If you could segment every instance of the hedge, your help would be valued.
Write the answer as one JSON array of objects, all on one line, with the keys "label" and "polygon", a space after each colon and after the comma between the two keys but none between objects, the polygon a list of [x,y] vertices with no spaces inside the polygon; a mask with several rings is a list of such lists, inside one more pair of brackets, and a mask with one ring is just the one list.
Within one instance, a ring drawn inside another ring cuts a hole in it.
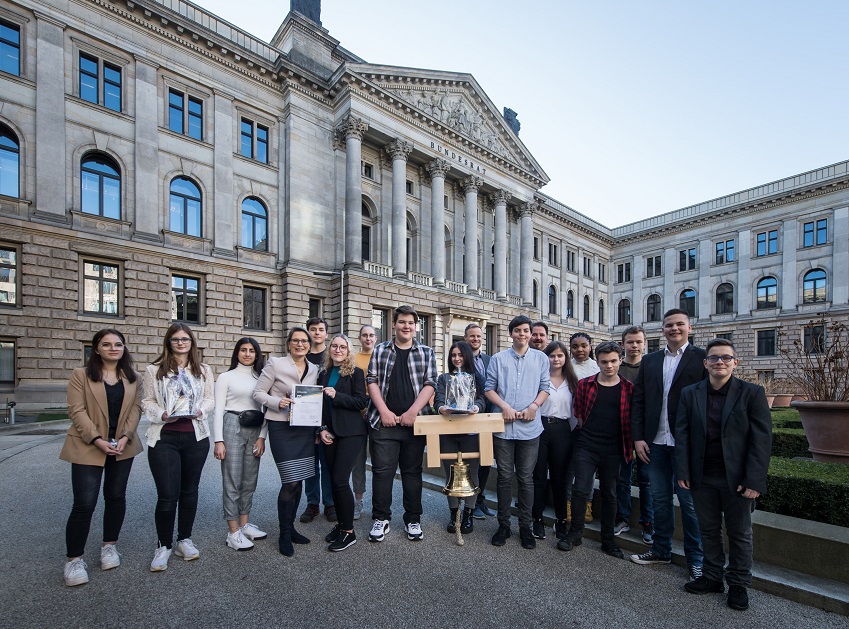
[{"label": "hedge", "polygon": [[810,458],[809,444],[803,430],[794,428],[782,428],[774,428],[772,434],[772,445],[771,456],[776,457],[792,458],[796,457]]},{"label": "hedge", "polygon": [[792,460],[773,456],[771,460],[768,475],[768,492],[757,500],[757,507],[764,511],[842,526],[849,522],[849,465],[815,462],[811,460]]}]

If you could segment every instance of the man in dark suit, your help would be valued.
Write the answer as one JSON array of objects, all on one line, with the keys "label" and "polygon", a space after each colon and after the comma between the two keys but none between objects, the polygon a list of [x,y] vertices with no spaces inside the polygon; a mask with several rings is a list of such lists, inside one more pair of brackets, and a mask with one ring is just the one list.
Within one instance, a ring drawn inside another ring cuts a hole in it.
[{"label": "man in dark suit", "polygon": [[[471,323],[466,326],[464,333],[464,339],[471,347],[473,351],[476,371],[485,380],[491,357],[482,351],[483,333],[481,326],[476,323]],[[497,513],[486,505],[484,492],[491,468],[490,466],[480,466],[478,472],[478,482],[480,489],[473,514],[474,519],[484,519],[488,516],[493,516]],[[484,412],[488,413],[501,411],[495,408],[488,400]]]},{"label": "man in dark suit", "polygon": [[637,564],[670,563],[674,528],[673,492],[677,493],[681,512],[685,554],[692,580],[702,575],[702,553],[698,522],[690,492],[676,485],[675,428],[681,390],[706,378],[707,374],[703,362],[706,352],[689,344],[689,335],[692,329],[688,313],[681,309],[671,309],[664,314],[662,331],[667,343],[665,349],[648,354],[642,361],[635,383],[631,419],[631,431],[636,453],[647,466],[654,509],[654,536],[651,550],[641,554],[630,555],[630,559]]},{"label": "man in dark suit", "polygon": [[[747,587],[751,585],[752,549],[751,513],[754,507],[754,500],[766,491],[767,475],[770,460],[772,420],[763,388],[733,377],[733,372],[738,363],[732,342],[724,339],[714,339],[707,344],[705,365],[710,379],[685,388],[682,392],[676,423],[678,484],[683,488],[691,490],[699,522],[704,553],[703,576],[685,584],[686,591],[695,594],[724,591],[723,576],[729,585],[727,604],[734,610],[748,609]],[[723,514],[729,542],[728,566],[725,570],[722,530]]]}]

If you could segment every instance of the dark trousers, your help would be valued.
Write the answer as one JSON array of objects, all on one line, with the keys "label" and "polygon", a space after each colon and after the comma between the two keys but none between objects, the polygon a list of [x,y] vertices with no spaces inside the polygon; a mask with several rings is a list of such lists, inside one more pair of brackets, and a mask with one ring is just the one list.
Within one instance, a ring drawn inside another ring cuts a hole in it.
[{"label": "dark trousers", "polygon": [[148,460],[157,491],[157,502],[155,510],[155,521],[159,544],[170,548],[173,542],[174,524],[179,505],[179,514],[177,518],[178,540],[190,538],[198,504],[198,489],[201,475],[210,447],[208,437],[198,442],[194,432],[179,432],[163,430],[159,441],[153,446],[148,448]]},{"label": "dark trousers", "polygon": [[601,540],[603,545],[614,544],[614,527],[617,507],[616,492],[620,466],[624,461],[623,454],[600,454],[576,445],[574,457],[575,479],[572,495],[572,517],[570,534],[581,535],[584,528],[586,505],[592,495],[595,472],[598,471],[602,503],[601,516]]},{"label": "dark trousers", "polygon": [[[722,581],[724,577],[728,584],[750,587],[752,579],[751,573],[752,563],[752,534],[751,513],[754,507],[754,501],[743,497],[730,489],[727,479],[723,477],[704,477],[698,490],[691,491],[701,534],[704,576],[715,581]],[[726,570],[722,531],[723,515],[729,544],[728,565]]]},{"label": "dark trousers", "polygon": [[[477,434],[452,434],[448,435],[440,435],[440,449],[441,453],[472,452],[479,452],[479,439]],[[468,466],[469,479],[471,484],[474,485],[478,478],[478,470],[479,466],[478,459],[464,459],[464,463]],[[450,509],[459,508],[461,499],[456,497],[448,496],[447,498]],[[444,460],[443,465],[446,473],[446,477],[450,477],[451,466],[457,461],[456,460]],[[464,506],[467,508],[474,508],[476,501],[476,497],[470,497],[465,499]]]},{"label": "dark trousers", "polygon": [[485,501],[485,491],[488,480],[490,474],[491,466],[478,466],[478,485],[480,488],[480,493],[478,494],[476,502],[477,506],[481,506]]},{"label": "dark trousers", "polygon": [[315,445],[315,474],[304,480],[304,491],[306,495],[308,504],[313,504],[317,505],[322,504],[326,507],[334,505],[334,501],[331,484],[330,475],[326,458],[324,443],[320,443]]},{"label": "dark trousers", "polygon": [[330,476],[333,501],[336,507],[338,521],[343,530],[353,530],[354,502],[354,497],[349,481],[354,466],[367,440],[365,434],[357,436],[341,437],[337,436],[332,444],[324,446],[324,451]]},{"label": "dark trousers", "polygon": [[497,484],[498,518],[499,526],[510,527],[512,495],[512,487],[514,476],[518,485],[519,523],[520,528],[530,528],[532,524],[531,510],[533,502],[534,487],[533,482],[533,471],[536,464],[539,447],[539,436],[529,440],[513,440],[494,437],[493,440],[495,457],[497,465]]},{"label": "dark trousers", "polygon": [[396,469],[400,468],[402,486],[405,524],[420,522],[422,511],[422,470],[425,436],[414,436],[412,427],[400,426],[388,427],[382,426],[377,429],[371,429],[371,448],[373,492],[372,499],[373,503],[372,516],[374,520],[391,520],[392,487]]},{"label": "dark trousers", "polygon": [[632,497],[631,492],[633,468],[636,462],[639,491],[640,513],[639,522],[644,528],[653,525],[653,502],[650,490],[650,485],[648,473],[648,466],[638,457],[634,457],[630,463],[623,463],[620,469],[620,475],[617,490],[617,521],[623,521],[629,524],[632,510]]},{"label": "dark trousers", "polygon": [[543,419],[544,432],[540,435],[539,449],[537,461],[533,474],[534,486],[534,498],[532,510],[533,519],[542,519],[547,493],[547,481],[550,473],[553,503],[557,520],[565,520],[567,515],[566,476],[573,449],[572,431],[568,421],[556,421],[550,424],[547,419]]},{"label": "dark trousers", "polygon": [[72,475],[73,505],[66,527],[66,547],[68,559],[83,556],[94,510],[96,506],[102,478],[103,478],[103,493],[105,505],[103,519],[103,542],[114,542],[118,540],[126,509],[126,489],[134,458],[123,459],[119,461],[113,456],[107,456],[104,467],[94,465],[72,464]]}]

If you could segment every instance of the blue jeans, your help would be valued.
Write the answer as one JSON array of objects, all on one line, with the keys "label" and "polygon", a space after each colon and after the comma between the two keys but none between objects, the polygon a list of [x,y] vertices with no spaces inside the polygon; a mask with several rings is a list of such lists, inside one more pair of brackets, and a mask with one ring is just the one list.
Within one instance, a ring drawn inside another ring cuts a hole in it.
[{"label": "blue jeans", "polygon": [[676,481],[675,447],[650,443],[650,462],[647,467],[654,510],[654,531],[652,552],[665,560],[671,557],[673,535],[675,522],[674,517],[673,492],[677,493],[682,520],[684,550],[688,566],[701,566],[703,562],[703,555],[698,521],[690,491],[680,488]]},{"label": "blue jeans", "polygon": [[330,475],[328,468],[323,443],[316,444],[315,473],[316,474],[304,480],[304,488],[306,495],[308,504],[321,504],[323,498],[323,503],[326,507],[334,505],[332,493],[332,485]]},{"label": "blue jeans", "polygon": [[647,466],[640,458],[636,457],[629,463],[622,462],[617,489],[617,521],[630,522],[632,507],[632,497],[631,492],[634,461],[636,460],[637,472],[637,479],[639,488],[640,516],[639,522],[644,528],[649,525],[653,525],[654,518],[653,501],[651,493]]}]

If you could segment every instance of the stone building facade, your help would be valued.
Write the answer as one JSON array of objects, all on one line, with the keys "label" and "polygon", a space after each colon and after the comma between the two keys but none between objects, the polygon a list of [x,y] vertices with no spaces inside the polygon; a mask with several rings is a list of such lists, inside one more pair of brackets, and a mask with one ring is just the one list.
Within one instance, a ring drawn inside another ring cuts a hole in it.
[{"label": "stone building facade", "polygon": [[507,321],[520,312],[546,321],[557,338],[583,329],[597,339],[616,337],[627,324],[644,322],[653,343],[659,336],[656,312],[683,303],[693,309],[697,341],[729,332],[758,369],[781,371],[776,355],[762,355],[778,325],[796,335],[815,311],[849,312],[849,172],[843,163],[612,230],[539,191],[550,179],[471,75],[369,64],[341,46],[314,17],[291,11],[269,44],[182,0],[84,0],[70,4],[47,0],[15,0],[0,7],[0,395],[27,404],[61,403],[69,370],[83,363],[92,334],[103,326],[121,328],[140,366],[158,355],[164,330],[175,318],[194,325],[206,362],[222,372],[238,337],[255,336],[269,354],[281,354],[286,330],[317,313],[353,337],[362,324],[374,323],[386,338],[394,305],[410,302],[423,316],[420,335],[440,356],[470,321],[484,326],[490,352],[507,346]]}]

